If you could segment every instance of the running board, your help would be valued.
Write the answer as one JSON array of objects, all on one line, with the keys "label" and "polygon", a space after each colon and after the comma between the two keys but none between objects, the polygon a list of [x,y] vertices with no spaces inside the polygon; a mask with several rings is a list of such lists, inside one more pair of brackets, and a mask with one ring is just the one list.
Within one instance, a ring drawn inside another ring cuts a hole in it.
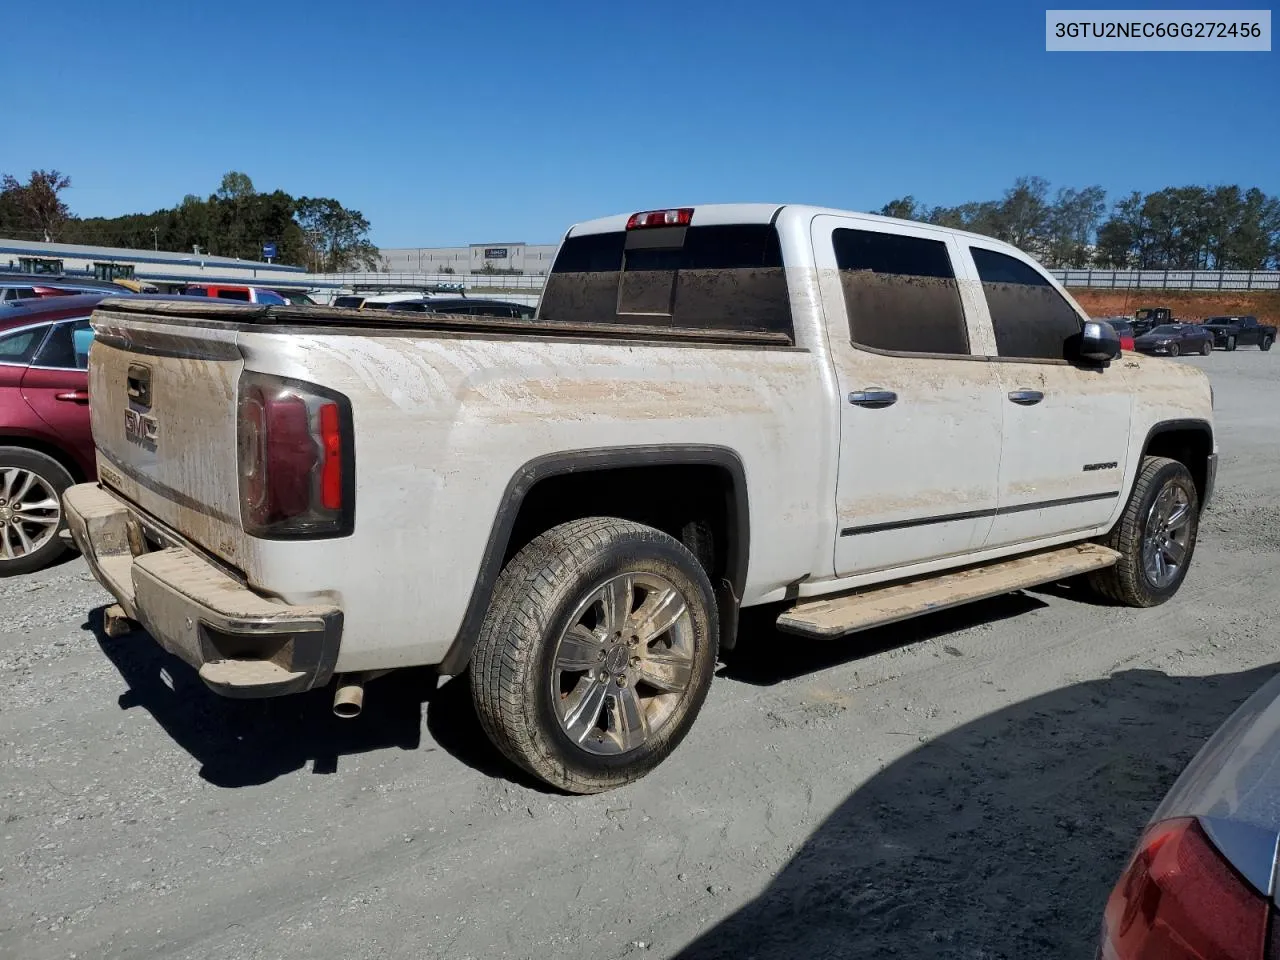
[{"label": "running board", "polygon": [[815,638],[831,638],[1043,584],[1114,565],[1120,554],[1106,547],[1090,543],[1077,543],[1069,546],[881,587],[866,588],[854,593],[802,601],[784,612],[777,619],[778,629]]}]

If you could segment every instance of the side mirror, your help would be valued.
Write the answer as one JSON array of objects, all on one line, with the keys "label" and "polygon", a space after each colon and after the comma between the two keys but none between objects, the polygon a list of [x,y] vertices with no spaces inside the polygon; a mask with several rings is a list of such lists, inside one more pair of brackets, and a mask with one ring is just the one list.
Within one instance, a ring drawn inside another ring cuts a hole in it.
[{"label": "side mirror", "polygon": [[1103,364],[1116,359],[1121,354],[1121,345],[1119,335],[1109,323],[1091,320],[1084,323],[1082,331],[1068,340],[1067,353],[1069,358],[1089,363]]}]

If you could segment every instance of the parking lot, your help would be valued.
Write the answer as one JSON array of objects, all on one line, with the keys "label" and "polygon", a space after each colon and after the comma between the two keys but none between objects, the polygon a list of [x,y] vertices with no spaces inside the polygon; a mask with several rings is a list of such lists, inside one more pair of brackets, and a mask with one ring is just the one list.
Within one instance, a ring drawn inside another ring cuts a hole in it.
[{"label": "parking lot", "polygon": [[0,584],[0,797],[0,957],[670,957],[1091,957],[1102,903],[1146,817],[1202,740],[1275,669],[1279,636],[1269,622],[1280,533],[1276,478],[1280,473],[1280,382],[1276,357],[1251,348],[1187,360],[1213,377],[1222,458],[1218,485],[1187,584],[1171,603],[1147,611],[1098,606],[1057,587],[1016,594],[825,645],[775,633],[760,616],[748,622],[743,647],[721,670],[692,734],[663,766],[635,786],[593,797],[558,796],[514,775],[483,738],[462,681],[440,686],[426,672],[405,672],[370,683],[359,721],[333,719],[327,692],[270,702],[222,701],[142,634],[111,640],[100,631],[104,594],[79,558]]}]

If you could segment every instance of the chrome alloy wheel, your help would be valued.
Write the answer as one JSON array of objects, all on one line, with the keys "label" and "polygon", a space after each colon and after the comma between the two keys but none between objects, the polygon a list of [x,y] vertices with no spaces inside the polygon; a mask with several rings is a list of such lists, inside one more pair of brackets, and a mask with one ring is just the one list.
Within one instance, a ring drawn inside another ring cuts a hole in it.
[{"label": "chrome alloy wheel", "polygon": [[596,755],[617,755],[636,749],[661,730],[675,712],[690,684],[694,661],[694,627],[685,598],[669,580],[652,573],[628,573],[611,578],[585,598],[574,611],[554,650],[551,678],[553,705],[562,730],[581,748]]},{"label": "chrome alloy wheel", "polygon": [[1187,558],[1191,532],[1191,496],[1178,483],[1169,483],[1152,502],[1146,521],[1142,553],[1144,572],[1151,585],[1162,590],[1175,580]]},{"label": "chrome alloy wheel", "polygon": [[32,471],[17,467],[0,467],[0,563],[25,557],[44,547],[57,533],[61,520],[61,505],[59,497],[49,482]]}]

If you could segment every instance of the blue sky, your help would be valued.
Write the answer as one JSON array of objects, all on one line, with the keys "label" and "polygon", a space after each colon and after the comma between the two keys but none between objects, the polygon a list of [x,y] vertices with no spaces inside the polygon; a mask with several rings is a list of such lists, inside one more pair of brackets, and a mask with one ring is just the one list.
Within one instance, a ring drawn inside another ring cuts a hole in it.
[{"label": "blue sky", "polygon": [[259,189],[335,197],[370,218],[374,243],[387,247],[505,241],[554,242],[569,223],[600,215],[681,203],[745,200],[813,202],[865,211],[906,193],[933,205],[996,197],[1019,175],[1041,175],[1057,186],[1103,185],[1111,195],[1191,183],[1237,183],[1280,194],[1280,53],[1046,53],[1043,4],[860,4],[827,0],[610,3],[398,3],[385,0],[172,3],[63,0],[39,43],[9,44],[0,60],[6,123],[0,136],[0,172],[56,167],[73,178],[67,201],[79,215],[111,215],[170,207],[188,193],[209,194],[230,168],[248,172]]}]

